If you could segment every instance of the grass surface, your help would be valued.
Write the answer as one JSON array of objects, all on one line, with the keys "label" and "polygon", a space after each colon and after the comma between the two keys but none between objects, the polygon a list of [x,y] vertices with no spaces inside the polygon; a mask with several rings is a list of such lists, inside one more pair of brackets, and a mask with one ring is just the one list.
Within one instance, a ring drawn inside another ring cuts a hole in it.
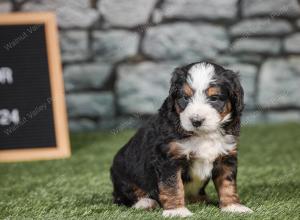
[{"label": "grass surface", "polygon": [[[107,133],[99,133],[77,134],[72,136],[73,155],[71,159],[64,160],[8,164],[0,164],[0,219],[8,218],[13,219],[33,218],[38,219],[149,219],[163,219],[161,216],[162,210],[160,209],[150,212],[141,211],[113,205],[111,193],[112,189],[108,171],[113,157],[116,152],[130,137],[134,133],[130,131],[125,131],[115,135]],[[238,180],[239,192],[243,203],[254,210],[253,214],[247,215],[229,214],[221,213],[217,207],[195,204],[187,206],[195,214],[189,219],[299,219],[300,211],[300,174],[299,167],[300,145],[300,124],[287,124],[282,125],[246,127],[242,129],[241,143],[239,149],[239,169]],[[211,182],[208,188],[208,194],[216,200],[216,194]]]}]

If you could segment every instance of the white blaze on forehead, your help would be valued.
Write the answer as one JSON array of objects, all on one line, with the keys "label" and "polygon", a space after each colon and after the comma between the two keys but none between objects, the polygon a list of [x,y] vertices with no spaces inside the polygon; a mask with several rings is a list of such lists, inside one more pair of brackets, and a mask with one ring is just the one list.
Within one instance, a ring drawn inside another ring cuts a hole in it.
[{"label": "white blaze on forehead", "polygon": [[187,81],[191,87],[197,91],[197,93],[205,91],[209,86],[209,84],[213,82],[214,81],[213,78],[215,70],[213,65],[206,63],[199,63],[194,65],[193,65],[188,72],[189,74]]}]

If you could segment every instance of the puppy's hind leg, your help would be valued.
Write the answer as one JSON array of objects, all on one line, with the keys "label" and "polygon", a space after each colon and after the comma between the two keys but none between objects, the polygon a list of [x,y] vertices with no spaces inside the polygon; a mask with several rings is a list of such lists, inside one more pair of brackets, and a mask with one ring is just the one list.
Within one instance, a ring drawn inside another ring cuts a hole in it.
[{"label": "puppy's hind leg", "polygon": [[135,187],[131,182],[118,172],[119,171],[115,169],[111,169],[111,178],[113,185],[113,191],[114,203],[118,205],[124,205],[128,207],[130,207],[137,201],[137,197]]}]

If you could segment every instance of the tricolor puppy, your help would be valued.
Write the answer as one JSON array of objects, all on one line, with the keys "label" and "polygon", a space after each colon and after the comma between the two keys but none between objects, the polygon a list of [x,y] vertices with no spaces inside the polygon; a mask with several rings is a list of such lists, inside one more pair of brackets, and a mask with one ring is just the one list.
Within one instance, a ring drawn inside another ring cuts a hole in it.
[{"label": "tricolor puppy", "polygon": [[237,147],[240,130],[240,118],[244,106],[243,99],[243,91],[237,74],[218,65],[206,62],[198,62],[175,69],[171,81],[171,87],[168,95],[158,113],[145,124],[115,156],[111,170],[111,174],[114,190],[113,194],[115,203],[138,208],[151,209],[159,205],[163,208],[163,216],[169,217],[178,216],[185,217],[193,214],[185,207],[186,202],[207,202],[205,188],[211,178],[219,195],[219,205],[222,211],[229,212],[252,212],[250,209],[240,203],[236,185],[237,167]]}]

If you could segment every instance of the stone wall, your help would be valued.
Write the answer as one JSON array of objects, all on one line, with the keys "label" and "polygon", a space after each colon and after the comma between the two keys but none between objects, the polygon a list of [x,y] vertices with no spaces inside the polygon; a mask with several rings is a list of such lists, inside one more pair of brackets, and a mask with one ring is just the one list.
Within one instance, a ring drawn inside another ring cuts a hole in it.
[{"label": "stone wall", "polygon": [[0,12],[19,11],[56,11],[60,31],[60,40],[71,130],[92,130],[100,128],[111,129],[115,131],[135,125],[146,116],[155,113],[168,93],[170,74],[175,67],[182,64],[205,59],[209,59],[240,72],[243,85],[245,89],[246,110],[243,123],[294,121],[300,121],[300,8],[297,0],[102,0],[26,0],[5,1],[0,2]]}]

